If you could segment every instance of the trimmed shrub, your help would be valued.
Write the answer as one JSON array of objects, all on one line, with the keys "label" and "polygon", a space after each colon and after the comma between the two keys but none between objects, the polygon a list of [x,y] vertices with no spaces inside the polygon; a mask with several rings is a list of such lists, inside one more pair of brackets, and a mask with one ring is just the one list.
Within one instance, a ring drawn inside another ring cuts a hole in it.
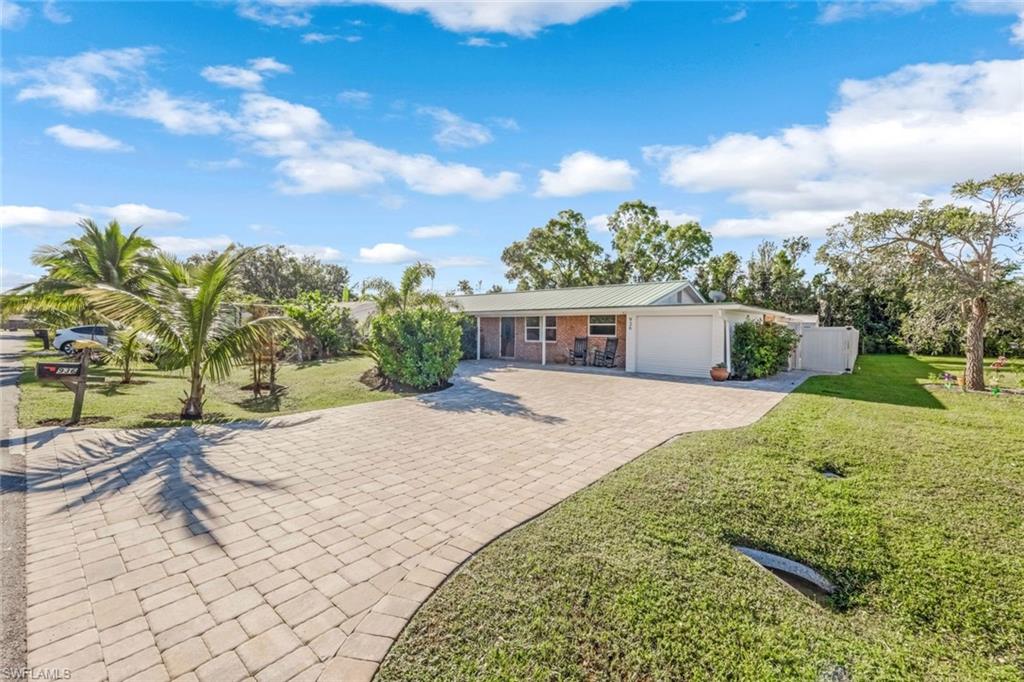
[{"label": "trimmed shrub", "polygon": [[465,360],[470,359],[476,359],[477,345],[477,321],[475,317],[466,315],[462,315],[460,320],[461,332],[461,359]]},{"label": "trimmed shrub", "polygon": [[786,367],[788,358],[796,346],[799,338],[796,332],[782,325],[757,321],[747,321],[734,326],[732,338],[732,364],[734,376],[740,379],[747,380],[771,376]]},{"label": "trimmed shrub", "polygon": [[461,341],[462,336],[461,315],[436,307],[423,307],[378,314],[371,319],[368,347],[375,358],[380,372],[386,380],[422,389],[443,384],[453,375],[462,354]]}]

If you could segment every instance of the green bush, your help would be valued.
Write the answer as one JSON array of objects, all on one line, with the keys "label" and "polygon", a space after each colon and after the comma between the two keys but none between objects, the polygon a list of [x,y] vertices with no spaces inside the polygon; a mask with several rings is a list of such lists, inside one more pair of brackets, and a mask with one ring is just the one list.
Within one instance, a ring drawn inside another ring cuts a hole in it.
[{"label": "green bush", "polygon": [[380,372],[387,380],[418,388],[426,388],[443,384],[453,375],[462,353],[461,342],[462,334],[461,315],[436,307],[423,307],[378,314],[371,320],[368,348],[377,361]]},{"label": "green bush", "polygon": [[788,358],[796,346],[799,337],[793,330],[781,325],[756,321],[747,321],[734,326],[732,338],[732,361],[733,373],[737,378],[746,380],[767,377],[786,367]]},{"label": "green bush", "polygon": [[299,323],[305,333],[305,338],[300,341],[303,359],[313,359],[338,355],[351,352],[358,342],[356,325],[346,308],[342,308],[335,299],[325,296],[319,290],[301,293],[294,301],[287,303],[284,307],[286,315]]}]

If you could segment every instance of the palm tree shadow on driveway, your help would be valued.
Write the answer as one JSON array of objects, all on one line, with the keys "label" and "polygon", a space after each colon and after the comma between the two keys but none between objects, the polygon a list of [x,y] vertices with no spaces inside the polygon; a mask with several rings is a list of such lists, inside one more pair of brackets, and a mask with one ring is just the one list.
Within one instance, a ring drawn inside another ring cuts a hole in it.
[{"label": "palm tree shadow on driveway", "polygon": [[242,422],[219,425],[190,426],[126,431],[78,443],[72,453],[60,454],[58,464],[26,468],[26,495],[64,490],[68,500],[58,511],[73,511],[94,502],[125,494],[134,495],[148,514],[161,513],[166,520],[181,516],[193,535],[209,533],[212,540],[217,541],[209,522],[221,513],[214,507],[221,504],[217,491],[218,486],[247,486],[271,490],[280,488],[274,481],[252,479],[229,473],[210,462],[208,456],[211,449],[229,444],[241,434],[246,432],[299,427],[319,419],[314,416],[300,419]]}]

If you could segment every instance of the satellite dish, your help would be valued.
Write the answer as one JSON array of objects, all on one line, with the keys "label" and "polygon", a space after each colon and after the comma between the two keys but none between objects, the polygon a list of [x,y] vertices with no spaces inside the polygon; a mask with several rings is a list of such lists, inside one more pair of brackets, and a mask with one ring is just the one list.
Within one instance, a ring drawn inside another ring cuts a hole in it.
[{"label": "satellite dish", "polygon": [[727,297],[725,293],[720,291],[715,290],[709,292],[709,296],[712,302],[716,303],[720,303],[725,301]]}]

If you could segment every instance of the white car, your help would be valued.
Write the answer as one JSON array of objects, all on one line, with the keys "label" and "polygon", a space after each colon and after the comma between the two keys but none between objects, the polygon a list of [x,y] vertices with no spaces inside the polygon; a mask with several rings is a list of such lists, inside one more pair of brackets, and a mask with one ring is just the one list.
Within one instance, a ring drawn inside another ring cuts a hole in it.
[{"label": "white car", "polygon": [[109,345],[109,335],[106,327],[99,325],[88,325],[62,329],[58,329],[53,342],[54,347],[66,354],[70,355],[74,352],[73,343],[76,341],[87,340],[93,340],[105,346]]}]

